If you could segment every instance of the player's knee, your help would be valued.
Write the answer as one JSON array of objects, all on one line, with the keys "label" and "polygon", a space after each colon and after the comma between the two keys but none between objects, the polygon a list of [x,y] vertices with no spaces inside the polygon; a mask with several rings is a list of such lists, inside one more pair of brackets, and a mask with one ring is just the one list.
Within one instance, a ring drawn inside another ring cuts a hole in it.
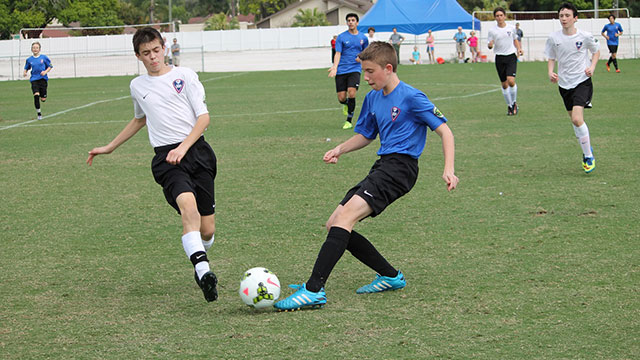
[{"label": "player's knee", "polygon": [[201,231],[201,236],[204,241],[208,241],[214,236],[215,232],[215,224],[214,222],[206,221],[202,221],[201,228],[200,233]]}]

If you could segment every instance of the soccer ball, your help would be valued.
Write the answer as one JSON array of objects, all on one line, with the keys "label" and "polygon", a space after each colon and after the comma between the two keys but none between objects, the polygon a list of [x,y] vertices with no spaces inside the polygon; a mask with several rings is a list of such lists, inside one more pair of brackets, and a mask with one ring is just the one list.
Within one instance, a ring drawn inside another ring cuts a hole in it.
[{"label": "soccer ball", "polygon": [[276,275],[267,269],[262,267],[256,267],[248,270],[244,273],[242,280],[240,284],[239,294],[243,302],[247,305],[256,308],[264,308],[272,306],[275,301],[279,298],[280,292],[280,282]]}]

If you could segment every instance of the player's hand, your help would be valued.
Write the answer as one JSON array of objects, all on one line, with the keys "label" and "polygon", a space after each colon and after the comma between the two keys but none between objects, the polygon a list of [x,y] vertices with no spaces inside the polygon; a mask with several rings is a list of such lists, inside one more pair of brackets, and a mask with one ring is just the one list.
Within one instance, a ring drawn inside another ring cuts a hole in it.
[{"label": "player's hand", "polygon": [[518,50],[518,52],[519,56],[523,56],[524,54],[523,50],[522,49]]},{"label": "player's hand", "polygon": [[97,155],[104,154],[109,154],[113,151],[106,146],[102,146],[104,147],[97,147],[89,151],[89,155],[87,161],[86,159],[86,163],[90,166],[92,165],[93,158]]},{"label": "player's hand", "polygon": [[607,39],[605,40],[609,40],[610,39],[608,35],[603,36]]},{"label": "player's hand", "polygon": [[488,48],[491,49],[492,49],[494,45],[494,41],[493,40],[488,43]]},{"label": "player's hand", "polygon": [[447,172],[445,171],[442,176],[442,177],[445,182],[447,186],[447,190],[450,191],[456,188],[459,181],[458,177],[452,172]]},{"label": "player's hand", "polygon": [[179,164],[183,157],[185,156],[186,152],[179,146],[170,151],[167,155],[166,160],[166,162],[170,164],[175,165]]},{"label": "player's hand", "polygon": [[43,76],[45,76],[47,74],[46,71],[41,71],[40,75]]},{"label": "player's hand", "polygon": [[553,72],[548,74],[549,76],[550,81],[553,83],[557,83],[558,79],[558,74]]},{"label": "player's hand", "polygon": [[336,164],[340,155],[336,148],[335,148],[326,152],[324,156],[323,157],[323,161],[328,164]]},{"label": "player's hand", "polygon": [[337,72],[337,68],[336,66],[332,66],[328,71],[329,72],[328,76],[331,77],[335,77]]},{"label": "player's hand", "polygon": [[594,69],[590,67],[585,70],[585,74],[589,77],[593,77],[592,76],[594,72]]}]

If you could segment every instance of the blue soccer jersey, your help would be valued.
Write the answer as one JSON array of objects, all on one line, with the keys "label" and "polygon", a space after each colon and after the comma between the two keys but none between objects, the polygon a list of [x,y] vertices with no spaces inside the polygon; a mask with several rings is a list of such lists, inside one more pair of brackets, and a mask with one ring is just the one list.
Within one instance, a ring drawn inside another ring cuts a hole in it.
[{"label": "blue soccer jersey", "polygon": [[338,36],[336,40],[336,45],[335,47],[336,51],[341,53],[340,59],[337,70],[337,75],[355,72],[361,72],[361,63],[356,61],[356,57],[367,47],[369,43],[366,35],[359,32],[355,36],[348,31],[345,31]]},{"label": "blue soccer jersey", "polygon": [[618,32],[622,33],[623,32],[622,28],[620,24],[616,22],[616,23],[612,24],[610,23],[605,25],[602,30],[603,33],[606,33],[609,38],[607,41],[607,45],[618,45],[619,43],[619,37],[615,36]]},{"label": "blue soccer jersey", "polygon": [[45,55],[42,54],[37,57],[31,56],[27,59],[25,65],[24,70],[29,71],[27,70],[31,69],[31,75],[30,80],[31,82],[42,79],[49,80],[47,75],[42,76],[41,72],[45,70],[49,67],[53,67],[49,58]]},{"label": "blue soccer jersey", "polygon": [[443,115],[427,97],[423,92],[412,87],[401,81],[390,94],[385,96],[382,90],[372,90],[365,97],[357,123],[354,130],[368,139],[375,139],[379,133],[381,146],[377,153],[380,156],[393,153],[406,154],[416,159],[420,156],[426,144],[427,128],[434,130],[447,121]]}]

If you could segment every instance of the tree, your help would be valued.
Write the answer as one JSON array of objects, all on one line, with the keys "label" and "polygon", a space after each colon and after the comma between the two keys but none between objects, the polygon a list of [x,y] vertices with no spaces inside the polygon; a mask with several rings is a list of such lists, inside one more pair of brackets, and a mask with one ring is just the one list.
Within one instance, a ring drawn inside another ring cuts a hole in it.
[{"label": "tree", "polygon": [[325,26],[330,25],[324,13],[319,12],[317,8],[312,9],[299,9],[297,14],[294,16],[295,22],[291,25],[294,27]]},{"label": "tree", "polygon": [[231,20],[225,13],[220,13],[212,15],[206,22],[205,30],[226,30],[239,29],[239,23],[237,17],[231,17]]},{"label": "tree", "polygon": [[239,0],[239,8],[241,13],[246,14],[255,14],[257,20],[263,19],[283,9],[293,2],[297,1],[299,0]]},{"label": "tree", "polygon": [[[81,26],[91,27],[92,26],[104,26],[125,25],[119,16],[120,4],[120,0],[76,0],[69,3],[67,7],[59,12],[57,18],[66,26],[72,22],[78,21]],[[83,35],[108,34],[121,33],[123,29],[103,29],[83,30]]]},{"label": "tree", "polygon": [[[0,39],[9,39],[12,34],[17,34],[21,28],[43,28],[52,20],[56,17],[56,13],[66,5],[66,1],[62,0],[51,0],[47,1],[41,0],[0,0]],[[32,31],[28,31],[26,35],[30,38],[39,37],[42,30],[36,30]]]}]

